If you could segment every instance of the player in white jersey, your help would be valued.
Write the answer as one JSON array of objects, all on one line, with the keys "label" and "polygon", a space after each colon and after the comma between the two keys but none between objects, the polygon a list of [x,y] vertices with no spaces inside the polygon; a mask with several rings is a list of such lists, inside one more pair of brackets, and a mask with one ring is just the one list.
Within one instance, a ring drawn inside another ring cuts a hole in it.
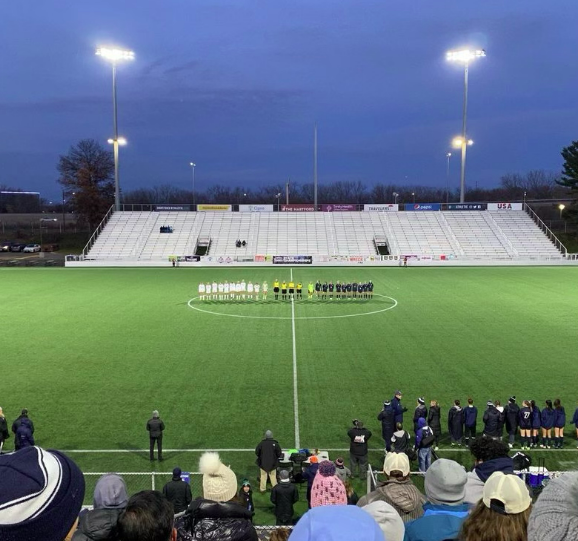
[{"label": "player in white jersey", "polygon": [[245,281],[243,280],[241,280],[241,288],[242,298],[244,301],[246,294],[247,286]]},{"label": "player in white jersey", "polygon": [[198,286],[198,292],[199,298],[200,300],[204,300],[205,294],[205,284],[201,282]]},{"label": "player in white jersey", "polygon": [[253,283],[249,281],[247,284],[247,290],[248,298],[249,300],[253,299],[254,290],[253,287]]},{"label": "player in white jersey", "polygon": [[230,287],[229,282],[225,281],[223,285],[224,300],[228,300],[229,299],[230,291]]},{"label": "player in white jersey", "polygon": [[260,285],[257,281],[254,285],[255,296],[255,300],[259,300],[260,286]]},{"label": "player in white jersey", "polygon": [[211,287],[211,283],[206,283],[205,290],[206,288],[206,296],[207,300],[210,300],[211,298],[212,292]]},{"label": "player in white jersey", "polygon": [[235,286],[236,294],[236,299],[238,300],[241,298],[242,286],[240,281],[238,281]]},{"label": "player in white jersey", "polygon": [[263,296],[263,300],[265,300],[267,299],[268,289],[268,284],[265,280],[265,282],[263,282],[263,286],[262,288],[263,292],[262,294]]},{"label": "player in white jersey", "polygon": [[229,287],[230,285],[230,298],[233,299],[235,298],[236,289],[236,285],[234,282],[230,282]]},{"label": "player in white jersey", "polygon": [[218,296],[219,300],[223,300],[224,286],[222,282],[219,282],[218,285]]},{"label": "player in white jersey", "polygon": [[217,299],[218,291],[218,284],[214,281],[213,280],[212,287],[212,293],[213,299]]}]

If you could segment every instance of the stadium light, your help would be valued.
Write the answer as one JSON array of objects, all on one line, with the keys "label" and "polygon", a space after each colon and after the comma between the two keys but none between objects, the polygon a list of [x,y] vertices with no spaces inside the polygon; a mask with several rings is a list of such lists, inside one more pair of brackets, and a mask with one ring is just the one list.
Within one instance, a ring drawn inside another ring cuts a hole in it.
[{"label": "stadium light", "polygon": [[[481,49],[475,50],[464,49],[462,50],[447,51],[446,55],[446,59],[451,62],[463,63],[464,67],[464,93],[463,112],[462,135],[462,141],[467,141],[467,115],[468,93],[468,80],[469,64],[474,60],[486,56],[485,50]],[[461,144],[461,164],[460,187],[460,202],[463,203],[465,199],[465,173],[467,149],[467,144]]]},{"label": "stadium light", "polygon": [[560,211],[560,219],[562,219],[562,214],[564,209],[566,208],[564,204],[560,204],[558,207]]},{"label": "stadium light", "polygon": [[193,205],[195,205],[195,173],[196,163],[192,162],[189,163],[189,164],[192,169],[192,187],[193,201]]},{"label": "stadium light", "polygon": [[113,105],[113,139],[108,141],[113,144],[114,162],[115,169],[114,173],[115,181],[115,210],[120,211],[120,196],[119,173],[119,145],[126,144],[126,140],[121,144],[118,135],[117,104],[116,79],[116,66],[119,61],[127,61],[134,60],[135,56],[133,51],[123,49],[115,48],[100,47],[96,49],[96,55],[101,57],[111,62],[112,66]]},{"label": "stadium light", "polygon": [[446,204],[450,203],[449,202],[449,191],[450,171],[450,161],[452,154],[451,152],[447,152],[446,155],[447,162],[446,173]]},{"label": "stadium light", "polygon": [[[456,137],[452,142],[452,145],[456,148],[462,148],[464,141],[465,140],[460,137]],[[470,146],[474,144],[473,140],[469,139],[471,140],[467,140],[467,146]]]},{"label": "stadium light", "polygon": [[397,204],[398,196],[399,198],[399,193],[395,192],[392,193],[392,194],[394,198],[394,204]]},{"label": "stadium light", "polygon": [[[127,145],[127,141],[126,138],[122,137],[119,137],[117,140],[119,146],[123,146]],[[110,144],[114,144],[115,140],[111,138],[110,138],[106,141]]]},{"label": "stadium light", "polygon": [[279,213],[280,209],[280,198],[282,194],[280,191],[277,195],[276,193],[277,203],[277,210]]}]

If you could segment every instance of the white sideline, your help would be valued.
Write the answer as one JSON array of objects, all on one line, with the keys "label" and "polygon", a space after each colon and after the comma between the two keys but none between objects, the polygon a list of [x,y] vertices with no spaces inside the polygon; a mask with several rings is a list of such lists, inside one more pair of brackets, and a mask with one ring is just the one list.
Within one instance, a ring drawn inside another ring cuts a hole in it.
[{"label": "white sideline", "polygon": [[[293,357],[293,388],[294,410],[294,420],[295,442],[295,448],[299,449],[300,447],[299,413],[298,398],[298,387],[297,366],[296,343],[295,320],[294,298],[292,295],[291,300],[292,339]],[[293,283],[293,275],[292,268],[290,268],[290,279]]]}]

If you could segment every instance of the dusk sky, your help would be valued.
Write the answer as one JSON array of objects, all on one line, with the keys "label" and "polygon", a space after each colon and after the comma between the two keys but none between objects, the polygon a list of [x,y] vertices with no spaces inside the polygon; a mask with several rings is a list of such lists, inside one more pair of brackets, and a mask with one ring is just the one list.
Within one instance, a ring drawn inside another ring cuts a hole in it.
[{"label": "dusk sky", "polygon": [[[135,50],[135,61],[118,66],[119,131],[130,143],[121,150],[121,186],[125,190],[169,183],[190,190],[190,161],[195,161],[198,190],[215,183],[250,187],[270,183],[312,181],[313,125],[319,123],[319,181],[360,180],[371,186],[378,182],[445,186],[445,156],[452,138],[461,132],[463,67],[445,62],[446,50],[466,46],[486,49],[487,57],[473,63],[470,70],[469,135],[475,142],[468,155],[468,185],[495,186],[503,173],[561,169],[560,149],[578,137],[578,7],[575,0],[485,0],[481,1],[417,0],[406,2],[388,0],[106,0],[24,0],[4,4],[0,16],[0,184],[41,192],[45,198],[58,198],[57,158],[83,137],[105,142],[112,132],[111,69],[107,62],[93,54],[98,45],[115,45]],[[457,152],[452,159],[452,185],[459,185],[459,163]]]}]

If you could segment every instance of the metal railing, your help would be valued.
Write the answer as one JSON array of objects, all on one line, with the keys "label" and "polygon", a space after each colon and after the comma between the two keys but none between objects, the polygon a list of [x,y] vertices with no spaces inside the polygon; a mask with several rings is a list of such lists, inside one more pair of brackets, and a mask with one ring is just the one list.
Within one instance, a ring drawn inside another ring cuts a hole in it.
[{"label": "metal railing", "polygon": [[528,204],[524,204],[524,209],[530,216],[533,220],[554,244],[559,251],[565,256],[567,256],[567,250],[563,243],[558,239],[554,233],[550,230],[543,221],[533,210]]},{"label": "metal railing", "polygon": [[83,258],[85,258],[89,251],[92,247],[96,241],[100,233],[108,222],[114,211],[114,205],[112,205],[96,229],[83,249],[82,254]]},{"label": "metal railing", "polygon": [[507,247],[509,247],[511,254],[515,257],[519,256],[519,252],[515,249],[511,241],[493,217],[489,211],[488,213],[482,214],[485,220],[493,231],[496,236],[501,240],[502,244],[506,243]]}]

